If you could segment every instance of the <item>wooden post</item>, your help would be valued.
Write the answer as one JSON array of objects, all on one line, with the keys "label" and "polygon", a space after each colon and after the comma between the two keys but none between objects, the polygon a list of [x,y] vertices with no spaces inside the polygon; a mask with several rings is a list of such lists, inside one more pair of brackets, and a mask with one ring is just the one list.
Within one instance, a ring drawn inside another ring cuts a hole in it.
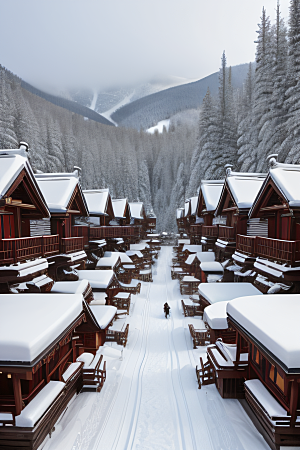
[{"label": "wooden post", "polygon": [[16,240],[12,240],[12,254],[15,265],[18,262],[17,259],[16,242]]},{"label": "wooden post", "polygon": [[12,374],[13,387],[14,393],[15,405],[16,415],[18,415],[21,413],[23,405],[22,404],[21,382],[19,376],[16,374]]},{"label": "wooden post", "polygon": [[291,425],[293,427],[297,419],[297,411],[298,391],[298,385],[297,380],[293,379],[295,380],[291,380],[292,385],[291,385],[290,404]]}]

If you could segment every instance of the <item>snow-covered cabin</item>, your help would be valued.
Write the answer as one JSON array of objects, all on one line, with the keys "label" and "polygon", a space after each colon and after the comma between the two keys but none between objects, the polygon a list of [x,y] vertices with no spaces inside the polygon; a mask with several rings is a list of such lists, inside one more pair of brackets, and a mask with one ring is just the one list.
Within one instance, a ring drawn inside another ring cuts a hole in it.
[{"label": "snow-covered cabin", "polygon": [[51,230],[53,234],[59,234],[61,241],[61,253],[72,253],[82,251],[88,244],[88,226],[77,226],[75,223],[75,217],[88,217],[89,214],[87,205],[81,188],[79,176],[79,170],[75,169],[73,173],[44,173],[35,175],[36,180],[46,200],[49,209],[51,213]]},{"label": "snow-covered cabin", "polygon": [[147,232],[149,233],[153,233],[155,231],[156,227],[156,216],[153,210],[151,210],[147,215]]},{"label": "snow-covered cabin", "polygon": [[185,233],[184,220],[184,208],[177,208],[176,213],[176,218],[178,233],[181,234]]},{"label": "snow-covered cabin", "polygon": [[0,265],[15,263],[29,259],[33,259],[42,256],[48,253],[54,254],[59,252],[59,244],[57,236],[49,236],[44,240],[41,235],[30,238],[32,234],[32,224],[38,222],[44,222],[48,227],[47,233],[41,233],[50,235],[49,225],[50,213],[44,196],[36,181],[34,174],[28,159],[28,144],[21,142],[19,149],[8,149],[0,150]]},{"label": "snow-covered cabin", "polygon": [[104,189],[86,190],[83,191],[85,199],[87,203],[90,217],[90,222],[91,226],[104,226],[109,224],[115,218],[113,206],[111,197],[108,188]]},{"label": "snow-covered cabin", "polygon": [[226,222],[225,226],[219,224],[218,237],[216,244],[217,257],[222,260],[232,255],[235,249],[237,234],[247,235],[248,214],[266,178],[266,174],[254,173],[243,173],[233,172],[230,168],[226,168],[226,178],[218,204],[215,213],[216,216],[226,216]]},{"label": "snow-covered cabin", "polygon": [[131,217],[130,216],[130,211],[129,204],[127,198],[123,198],[125,199],[112,199],[112,203],[114,215],[114,219],[118,225],[129,225]]},{"label": "snow-covered cabin", "polygon": [[[235,299],[227,304],[228,324],[237,330],[237,344],[232,350],[235,354],[235,360],[240,361],[239,366],[243,363],[246,369],[240,382],[246,399],[252,411],[262,426],[266,437],[275,449],[284,446],[300,446],[300,429],[297,425],[300,403],[299,389],[300,377],[300,340],[298,319],[300,314],[300,295],[279,295],[257,296]],[[234,384],[234,369],[227,364],[226,371],[218,369],[218,377],[223,378],[223,384]],[[232,397],[236,397],[237,391],[231,391]],[[220,358],[224,357],[221,351]]]},{"label": "snow-covered cabin", "polygon": [[145,237],[148,231],[147,224],[147,218],[145,208],[143,202],[130,202],[129,204],[130,208],[131,224],[134,225],[138,225],[140,230],[140,235],[141,237]]}]

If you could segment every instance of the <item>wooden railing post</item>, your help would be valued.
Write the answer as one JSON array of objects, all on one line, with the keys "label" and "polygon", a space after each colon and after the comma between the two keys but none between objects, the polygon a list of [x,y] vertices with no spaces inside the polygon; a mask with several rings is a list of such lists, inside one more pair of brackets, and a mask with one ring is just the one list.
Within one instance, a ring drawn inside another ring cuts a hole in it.
[{"label": "wooden railing post", "polygon": [[41,249],[42,257],[46,256],[45,255],[44,246],[44,236],[41,236]]},{"label": "wooden railing post", "polygon": [[12,243],[12,254],[15,265],[18,261],[17,260],[17,253],[16,244],[16,240],[13,240]]},{"label": "wooden railing post", "polygon": [[255,236],[253,242],[253,256],[256,257],[257,255],[257,236]]},{"label": "wooden railing post", "polygon": [[291,265],[294,265],[296,260],[296,241],[293,241],[292,244],[292,248],[291,261]]}]

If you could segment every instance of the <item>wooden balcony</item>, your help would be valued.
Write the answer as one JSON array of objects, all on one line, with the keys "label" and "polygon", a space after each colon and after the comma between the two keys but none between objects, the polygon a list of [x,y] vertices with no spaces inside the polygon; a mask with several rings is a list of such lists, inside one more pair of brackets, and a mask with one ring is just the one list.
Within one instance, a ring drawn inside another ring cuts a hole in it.
[{"label": "wooden balcony", "polygon": [[61,238],[61,253],[67,254],[84,250],[84,237],[80,236],[82,237],[75,237]]},{"label": "wooden balcony", "polygon": [[190,234],[192,234],[194,236],[201,236],[202,234],[202,224],[194,224],[190,226]]},{"label": "wooden balcony", "polygon": [[203,225],[202,228],[202,235],[203,237],[212,238],[218,238],[218,229],[219,229],[218,225],[207,226]]},{"label": "wooden balcony", "polygon": [[276,261],[280,263],[285,263],[292,266],[296,265],[300,265],[300,241],[291,241],[268,238],[256,236],[256,237],[237,235],[237,241],[236,250],[249,256],[266,258],[272,261]]},{"label": "wooden balcony", "polygon": [[28,237],[18,238],[0,239],[0,265],[15,264],[29,259],[33,259],[41,257],[48,257],[59,253],[60,250],[59,235],[51,235],[47,236]]},{"label": "wooden balcony", "polygon": [[118,238],[135,237],[139,237],[140,233],[140,227],[138,226],[103,226],[101,227],[91,227],[90,230],[90,240],[93,239]]},{"label": "wooden balcony", "polygon": [[233,227],[219,225],[219,233],[218,238],[221,239],[229,241],[235,241],[236,238],[235,233],[235,228]]},{"label": "wooden balcony", "polygon": [[72,226],[72,236],[77,237],[83,237],[84,248],[89,246],[89,226],[87,225],[74,225],[76,226]]}]

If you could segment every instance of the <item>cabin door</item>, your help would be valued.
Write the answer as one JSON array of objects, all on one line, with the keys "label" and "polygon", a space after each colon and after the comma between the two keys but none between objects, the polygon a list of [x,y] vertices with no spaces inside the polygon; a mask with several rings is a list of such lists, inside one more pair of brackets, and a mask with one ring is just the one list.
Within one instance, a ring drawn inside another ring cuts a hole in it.
[{"label": "cabin door", "polygon": [[283,240],[290,240],[290,233],[291,217],[281,217],[281,233],[280,238]]},{"label": "cabin door", "polygon": [[0,238],[4,239],[5,238],[14,238],[15,236],[14,217],[12,214],[4,214],[6,215],[1,214],[0,217]]}]

